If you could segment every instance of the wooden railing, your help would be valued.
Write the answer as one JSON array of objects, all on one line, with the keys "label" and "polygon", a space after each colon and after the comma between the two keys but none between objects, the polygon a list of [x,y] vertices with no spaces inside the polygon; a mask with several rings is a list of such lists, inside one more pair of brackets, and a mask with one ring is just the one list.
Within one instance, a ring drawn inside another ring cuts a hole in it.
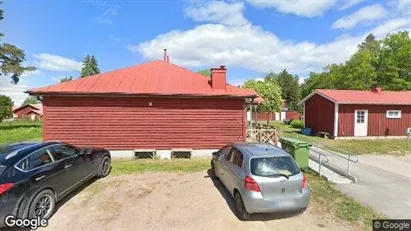
[{"label": "wooden railing", "polygon": [[277,144],[278,140],[279,134],[277,129],[254,128],[253,128],[251,129],[247,129],[247,142],[269,143],[273,144]]}]

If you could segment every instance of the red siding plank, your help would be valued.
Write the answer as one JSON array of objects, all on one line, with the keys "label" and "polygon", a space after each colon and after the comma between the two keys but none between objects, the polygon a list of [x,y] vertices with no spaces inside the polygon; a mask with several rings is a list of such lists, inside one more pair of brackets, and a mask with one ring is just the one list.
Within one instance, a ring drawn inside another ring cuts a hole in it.
[{"label": "red siding plank", "polygon": [[[157,149],[186,148],[200,149],[213,148],[218,148],[228,143],[239,141],[245,141],[245,123],[246,115],[243,107],[244,99],[193,99],[187,98],[183,99],[171,98],[141,98],[127,97],[123,98],[91,97],[67,97],[45,96],[43,102],[45,111],[44,116],[44,140],[59,140],[83,146],[99,146],[113,150],[153,148]],[[149,102],[153,103],[151,108]]]},{"label": "red siding plank", "polygon": [[333,102],[317,94],[315,94],[305,102],[305,126],[312,129],[313,132],[328,132],[332,137],[334,133],[334,108],[335,106]]},{"label": "red siding plank", "polygon": [[[368,110],[368,136],[406,136],[406,129],[411,126],[411,106],[402,105],[362,105],[340,104],[339,107],[339,136],[354,136],[354,118],[355,110],[359,110],[361,109]],[[390,119],[386,118],[386,110],[401,110],[401,119]]]}]

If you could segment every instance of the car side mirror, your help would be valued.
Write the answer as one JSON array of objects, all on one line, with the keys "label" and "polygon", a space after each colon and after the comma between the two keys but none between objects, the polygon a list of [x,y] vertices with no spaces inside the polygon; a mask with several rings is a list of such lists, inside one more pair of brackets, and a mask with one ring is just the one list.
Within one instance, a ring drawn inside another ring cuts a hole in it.
[{"label": "car side mirror", "polygon": [[91,153],[89,149],[82,149],[79,151],[79,155],[89,155]]}]

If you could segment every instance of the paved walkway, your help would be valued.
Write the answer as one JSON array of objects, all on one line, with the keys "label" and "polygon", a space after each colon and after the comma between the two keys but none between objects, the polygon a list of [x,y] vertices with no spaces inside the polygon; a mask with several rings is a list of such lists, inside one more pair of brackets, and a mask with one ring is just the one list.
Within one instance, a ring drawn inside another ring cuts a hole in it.
[{"label": "paved walkway", "polygon": [[[353,182],[350,179],[346,178],[331,170],[324,166],[321,166],[321,175],[325,177],[328,181],[337,184],[349,184]],[[310,168],[318,173],[319,173],[319,164],[316,162],[310,159],[309,162],[309,166]]]},{"label": "paved walkway", "polygon": [[[345,193],[349,196],[369,206],[393,219],[398,219],[411,218],[411,155],[398,157],[386,155],[360,155],[359,163],[351,163],[350,170],[351,174],[357,178],[358,183],[346,184],[337,184],[337,188]],[[347,169],[347,160],[340,158],[333,154],[329,153],[327,155],[331,164],[345,170]]]}]

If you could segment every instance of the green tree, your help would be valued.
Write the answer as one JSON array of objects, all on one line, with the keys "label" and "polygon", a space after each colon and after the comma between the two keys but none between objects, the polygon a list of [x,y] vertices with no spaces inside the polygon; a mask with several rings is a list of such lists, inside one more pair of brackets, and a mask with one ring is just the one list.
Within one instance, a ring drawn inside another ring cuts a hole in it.
[{"label": "green tree", "polygon": [[366,38],[362,43],[358,45],[358,48],[360,51],[365,50],[372,51],[370,52],[376,53],[378,50],[379,46],[379,42],[375,37],[373,34],[369,34]]},{"label": "green tree", "polygon": [[83,62],[83,66],[80,75],[81,73],[81,78],[97,74],[101,73],[100,72],[98,65],[98,63],[94,55],[88,55],[84,58]]},{"label": "green tree", "polygon": [[411,39],[408,31],[404,31],[393,34],[389,34],[386,38],[382,39],[380,51],[377,60],[377,81],[384,89],[389,90],[411,90]]},{"label": "green tree", "polygon": [[369,90],[370,89],[377,84],[377,74],[375,66],[376,58],[371,50],[365,49],[364,50],[360,50],[353,55],[351,57],[341,68],[337,71],[340,76],[336,76],[336,86],[341,89]]},{"label": "green tree", "polygon": [[338,89],[345,89],[368,90],[376,85],[380,85],[385,90],[394,90],[398,91],[405,90],[411,90],[411,39],[408,31],[404,31],[388,35],[384,38],[377,41],[371,33],[362,43],[358,45],[358,51],[351,56],[344,64],[331,64],[324,68],[323,73],[311,73],[309,78],[307,78],[301,88],[303,98],[317,88]]},{"label": "green tree", "polygon": [[33,96],[27,96],[29,97],[25,97],[27,98],[23,101],[22,106],[30,104],[35,104],[39,103],[39,101],[37,97]]},{"label": "green tree", "polygon": [[[4,34],[0,32],[0,76],[11,76],[12,83],[17,84],[19,81],[21,74],[27,71],[34,71],[36,67],[30,66],[24,66],[22,65],[25,60],[25,55],[24,50],[20,49],[17,47],[8,43],[3,42],[2,38]],[[0,9],[0,23],[3,19],[3,14],[4,10]]]},{"label": "green tree", "polygon": [[298,105],[297,105],[301,98],[301,94],[299,82],[299,78],[298,76],[294,76],[289,73],[284,68],[284,70],[274,77],[266,77],[266,79],[271,79],[277,82],[281,90],[282,96],[283,99],[286,100],[288,108],[295,110],[299,110],[300,109]]},{"label": "green tree", "polygon": [[5,118],[10,117],[12,114],[12,109],[13,103],[10,97],[4,95],[0,95],[0,122]]},{"label": "green tree", "polygon": [[272,112],[281,110],[282,103],[281,92],[280,87],[274,82],[258,81],[254,79],[250,79],[243,84],[243,88],[252,89],[253,89],[264,98],[265,103],[261,105],[256,109],[259,111]]},{"label": "green tree", "polygon": [[73,80],[73,77],[71,76],[69,77],[64,77],[60,79],[60,83],[61,83]]},{"label": "green tree", "polygon": [[210,69],[203,69],[196,72],[200,74],[201,74],[207,77],[211,77],[211,73]]}]

